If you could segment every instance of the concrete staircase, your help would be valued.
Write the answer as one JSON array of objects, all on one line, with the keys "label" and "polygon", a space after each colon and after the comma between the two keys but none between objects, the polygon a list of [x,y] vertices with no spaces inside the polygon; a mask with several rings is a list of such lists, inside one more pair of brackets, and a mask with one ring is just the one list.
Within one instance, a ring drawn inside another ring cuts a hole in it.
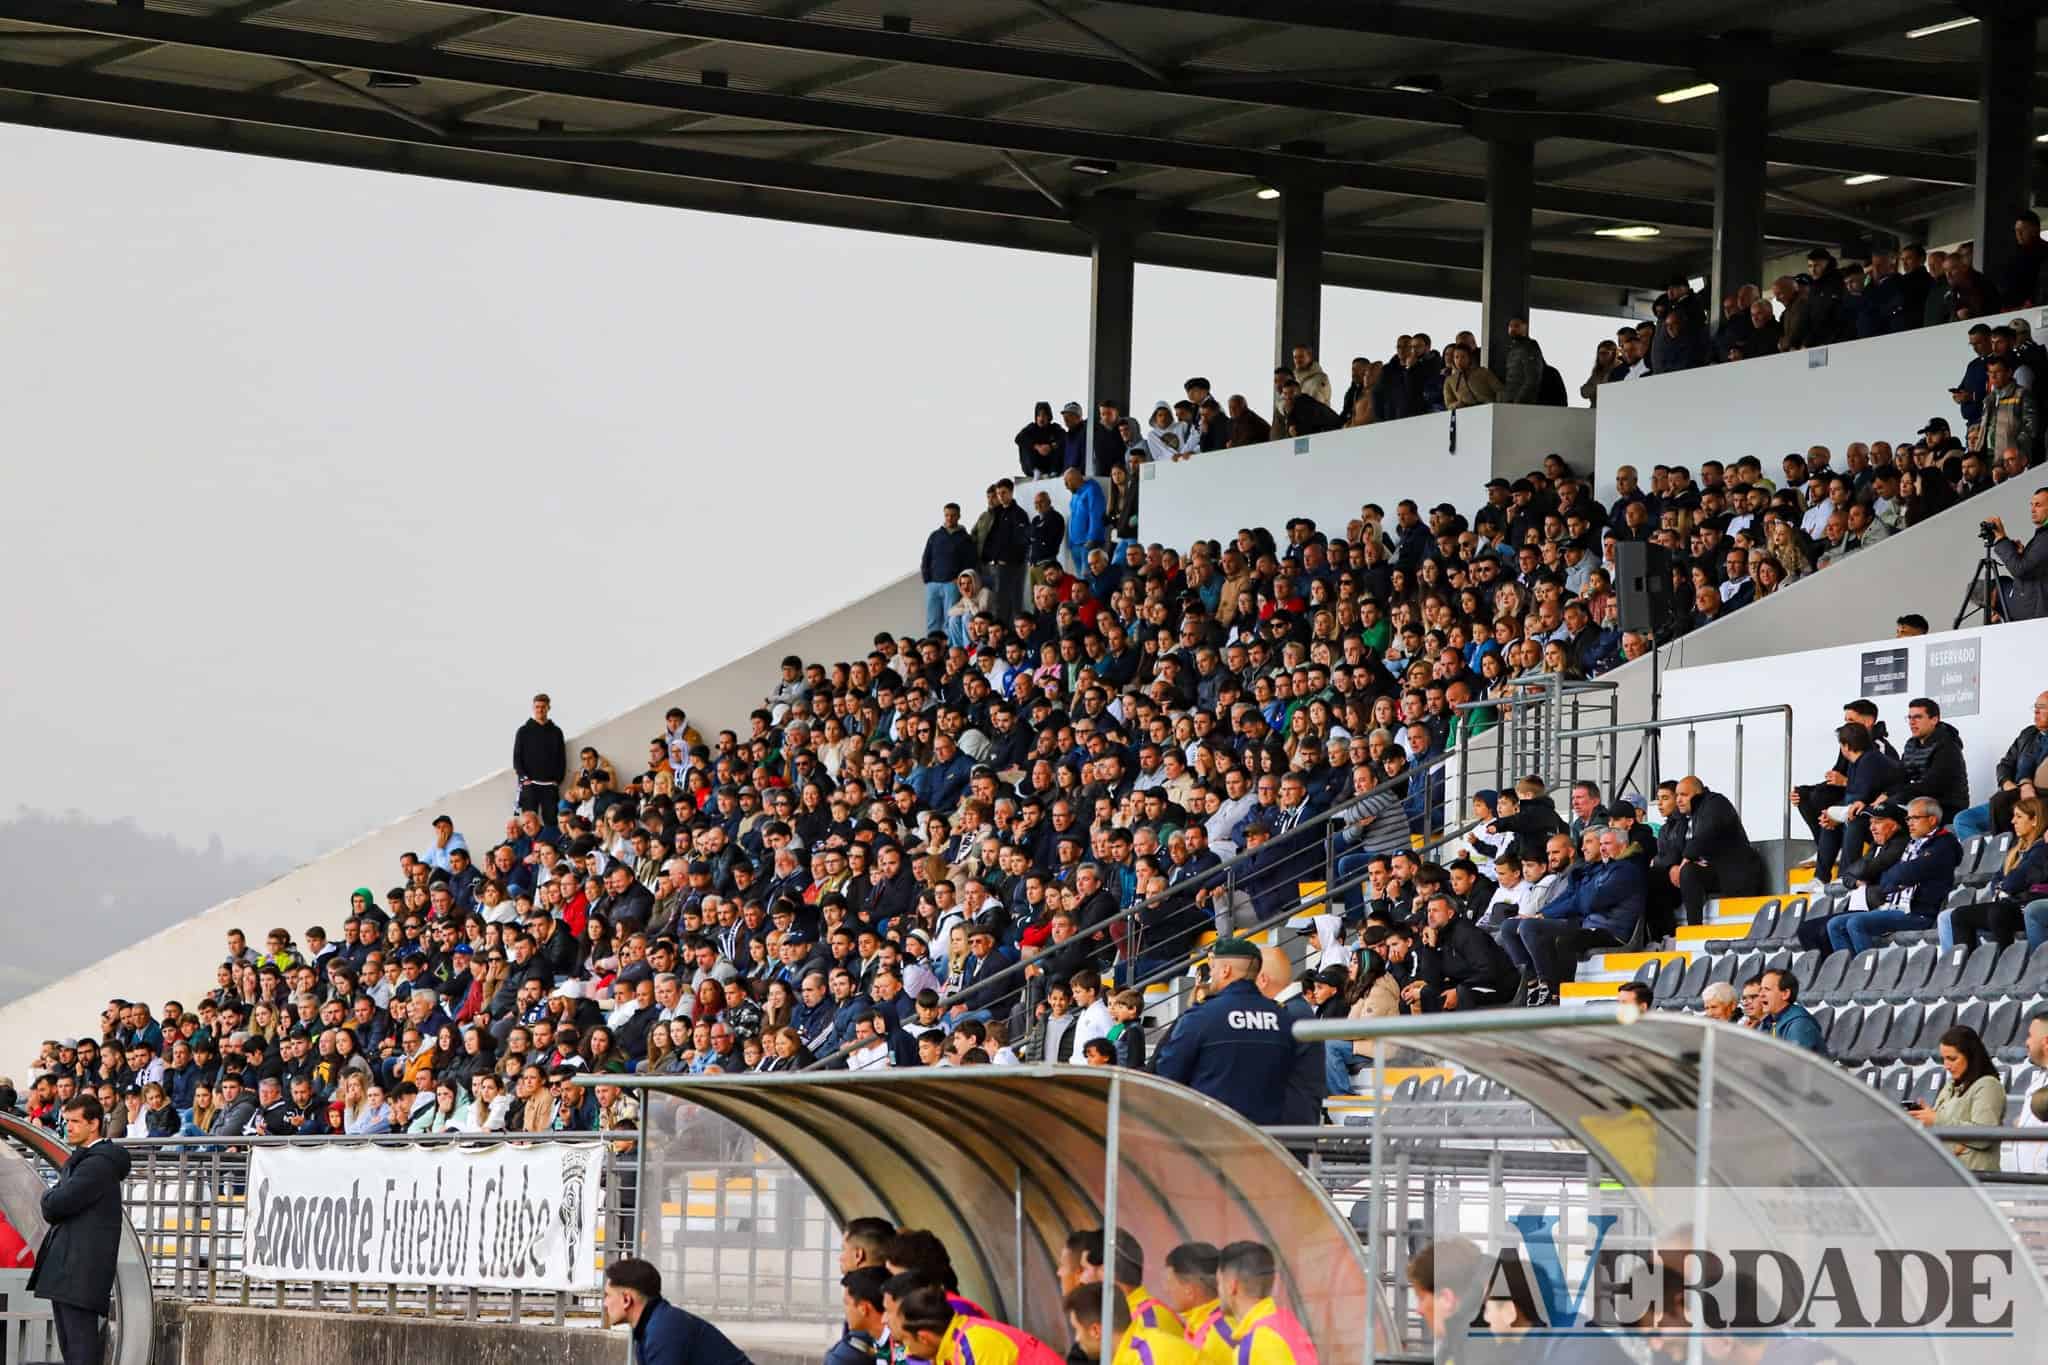
[{"label": "concrete staircase", "polygon": [[1644,963],[1651,960],[1690,962],[1697,954],[1708,951],[1710,942],[1742,938],[1747,935],[1756,912],[1768,901],[1804,894],[1812,889],[1813,871],[1810,866],[1792,869],[1785,891],[1766,896],[1714,898],[1706,903],[1704,923],[1698,926],[1679,926],[1669,948],[1653,951],[1627,953],[1613,952],[1592,955],[1582,961],[1575,981],[1563,985],[1564,1001],[1585,1003],[1615,1000],[1620,985],[1633,979]]}]

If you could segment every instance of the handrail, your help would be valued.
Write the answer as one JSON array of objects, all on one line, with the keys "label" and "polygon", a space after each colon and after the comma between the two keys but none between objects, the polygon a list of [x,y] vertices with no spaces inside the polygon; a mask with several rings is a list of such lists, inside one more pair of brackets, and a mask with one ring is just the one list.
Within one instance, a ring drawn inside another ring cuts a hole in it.
[{"label": "handrail", "polygon": [[[1081,932],[1092,938],[1105,933],[1113,926],[1127,924],[1172,899],[1230,883],[1233,870],[1242,867],[1253,853],[1245,849],[1191,880],[1171,887],[1156,895],[1139,901]],[[989,1007],[1021,995],[1030,961],[1020,960],[975,983],[959,994],[941,997],[941,1011],[962,1003],[969,994],[984,1000]],[[1302,846],[1300,837],[1354,811],[1362,803],[1381,792],[1377,785],[1373,792],[1349,798],[1311,818],[1259,851],[1269,862],[1279,856],[1269,851],[1285,841],[1290,849]],[[1447,750],[1404,772],[1396,781],[1408,783],[1447,768],[1459,750]],[[850,1050],[842,1046],[814,1060],[805,1070],[819,1069]],[[998,983],[1017,982],[1015,991],[991,991]]]},{"label": "handrail", "polygon": [[[351,1134],[302,1134],[192,1135],[153,1137],[124,1137],[113,1139],[119,1146],[137,1148],[233,1148],[263,1146],[292,1146],[321,1143],[405,1146],[419,1144],[472,1145],[485,1146],[511,1142],[557,1142],[573,1140],[630,1141],[645,1135],[635,1128],[577,1131],[509,1132],[466,1132]],[[591,1084],[607,1084],[603,1076],[591,1077]]]}]

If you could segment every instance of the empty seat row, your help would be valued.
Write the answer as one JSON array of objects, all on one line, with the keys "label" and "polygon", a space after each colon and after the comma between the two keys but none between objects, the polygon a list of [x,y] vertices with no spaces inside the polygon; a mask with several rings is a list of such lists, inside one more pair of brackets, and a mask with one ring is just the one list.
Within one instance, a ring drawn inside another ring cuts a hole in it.
[{"label": "empty seat row", "polygon": [[2048,948],[2032,954],[2024,941],[2003,946],[1985,943],[1941,949],[1930,943],[1890,943],[1860,951],[1840,948],[1822,957],[1815,950],[1761,949],[1694,957],[1689,964],[1646,965],[1636,976],[1652,986],[1653,1003],[1661,1007],[1693,1006],[1708,986],[1721,981],[1737,986],[1764,970],[1788,967],[1800,983],[1800,998],[1807,1006],[1945,1001],[2022,996],[2048,992]]},{"label": "empty seat row", "polygon": [[1939,1039],[1953,1027],[1968,1027],[1980,1035],[1989,1051],[1997,1052],[2014,1046],[2021,1033],[2022,1002],[2012,997],[1996,1001],[1972,1000],[1958,1004],[1951,1001],[1861,1004],[1812,1006],[1817,1021],[1825,1031],[1830,1053],[1841,1062],[1890,1061],[1919,1064],[1937,1059]]},{"label": "empty seat row", "polygon": [[[1884,1094],[1889,1101],[1902,1105],[1909,1101],[1932,1105],[1948,1078],[1945,1071],[1937,1064],[1894,1063],[1889,1065],[1869,1065],[1859,1069],[1858,1078]],[[2037,1088],[2048,1081],[2048,1074],[2028,1063],[1998,1068],[2007,1094],[2005,1126],[2016,1125],[2027,1097]]]}]

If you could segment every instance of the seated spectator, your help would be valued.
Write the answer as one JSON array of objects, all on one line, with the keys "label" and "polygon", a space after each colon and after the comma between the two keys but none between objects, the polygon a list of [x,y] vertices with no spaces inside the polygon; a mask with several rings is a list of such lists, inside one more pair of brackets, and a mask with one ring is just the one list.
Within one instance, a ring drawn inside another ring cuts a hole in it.
[{"label": "seated spectator", "polygon": [[1761,973],[1757,997],[1761,1008],[1758,1031],[1824,1057],[1828,1056],[1825,1033],[1804,1005],[1798,1003],[1799,981],[1789,970],[1774,968]]},{"label": "seated spectator", "polygon": [[2043,839],[2044,827],[2048,827],[2048,803],[2029,795],[2014,803],[2010,816],[2013,839],[1992,884],[1997,899],[1941,911],[1938,918],[1943,949],[1959,943],[1974,943],[1983,935],[2002,946],[2009,944],[2024,930],[2030,943],[2048,935],[2048,905],[2035,914],[2039,929],[2027,924],[2031,906],[2048,895],[2048,840]]},{"label": "seated spectator", "polygon": [[1703,990],[1701,998],[1702,1013],[1714,1021],[1734,1024],[1738,1022],[1738,995],[1734,986],[1727,982],[1712,982]]},{"label": "seated spectator", "polygon": [[1431,1013],[1512,1004],[1519,984],[1518,970],[1500,945],[1461,912],[1452,896],[1440,892],[1427,898],[1426,923],[1421,932],[1422,945],[1432,950],[1428,958],[1418,960],[1418,973],[1402,988],[1401,999],[1415,1013]]},{"label": "seated spectator", "polygon": [[[1997,1128],[2005,1125],[2006,1090],[1977,1030],[1959,1025],[1943,1033],[1939,1040],[1939,1060],[1947,1077],[1932,1107],[1916,1102],[1908,1110],[1909,1117],[1927,1127]],[[2000,1144],[1992,1140],[1969,1139],[1947,1142],[1948,1149],[1967,1170],[1996,1172],[2000,1167]]]},{"label": "seated spectator", "polygon": [[1646,881],[1641,862],[1628,856],[1629,839],[1624,832],[1607,826],[1587,830],[1587,865],[1566,890],[1543,905],[1536,917],[1518,919],[1512,927],[1518,933],[1537,982],[1530,1003],[1540,1005],[1560,1001],[1564,982],[1575,979],[1577,958],[1588,950],[1620,949],[1630,942],[1646,910]]},{"label": "seated spectator", "polygon": [[1831,948],[1861,951],[1875,945],[1878,936],[1900,931],[1932,928],[1953,886],[1962,851],[1954,835],[1942,826],[1941,806],[1933,798],[1922,796],[1906,804],[1904,816],[1910,840],[1899,861],[1884,871],[1870,897],[1871,909],[1829,917],[1827,930]]},{"label": "seated spectator", "polygon": [[1897,805],[1879,804],[1868,809],[1864,815],[1869,833],[1869,847],[1863,855],[1846,863],[1841,869],[1842,880],[1853,887],[1852,897],[1844,908],[1828,915],[1810,915],[1800,927],[1798,939],[1802,947],[1822,952],[1830,950],[1830,924],[1848,914],[1867,910],[1878,893],[1882,875],[1902,858],[1910,842],[1905,826],[1905,810]]},{"label": "seated spectator", "polygon": [[1679,862],[1670,868],[1667,880],[1678,889],[1687,924],[1703,924],[1705,903],[1710,896],[1745,896],[1762,893],[1768,873],[1762,858],[1752,845],[1738,813],[1727,797],[1707,789],[1697,776],[1687,776],[1678,782],[1673,791],[1679,808],[1687,815],[1686,839]]},{"label": "seated spectator", "polygon": [[[1943,823],[1952,819],[1968,807],[1968,777],[1960,734],[1941,719],[1940,704],[1929,697],[1912,698],[1907,709],[1909,740],[1899,751],[1899,779],[1883,791],[1878,800],[1903,805],[1920,796],[1932,797],[1939,806]],[[1861,813],[1857,803],[1851,802],[1847,811],[1852,817]]]},{"label": "seated spectator", "polygon": [[2037,778],[2048,783],[2048,691],[2034,698],[2031,723],[2018,732],[1996,764],[1993,777],[1998,785],[1987,802],[1962,809],[1952,817],[1953,832],[1962,840],[2003,832],[2012,827],[2012,812],[2020,800],[2038,795]]},{"label": "seated spectator", "polygon": [[1876,745],[1869,729],[1859,721],[1847,719],[1836,732],[1838,757],[1820,783],[1796,787],[1789,798],[1816,838],[1815,879],[1822,884],[1831,881],[1846,842],[1850,858],[1859,856],[1869,836],[1867,815],[1848,816],[1847,808],[1857,803],[1868,804],[1898,781],[1898,765]]}]

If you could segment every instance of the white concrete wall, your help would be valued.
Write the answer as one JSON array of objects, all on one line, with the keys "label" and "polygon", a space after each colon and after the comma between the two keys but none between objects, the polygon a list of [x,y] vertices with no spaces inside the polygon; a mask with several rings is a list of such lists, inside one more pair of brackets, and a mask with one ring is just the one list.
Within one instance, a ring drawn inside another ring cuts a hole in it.
[{"label": "white concrete wall", "polygon": [[1540,465],[1545,455],[1556,453],[1581,472],[1592,467],[1593,413],[1579,409],[1496,404],[1204,454],[1182,462],[1147,465],[1141,492],[1141,531],[1145,540],[1182,548],[1201,538],[1227,539],[1238,527],[1263,525],[1278,533],[1290,517],[1309,516],[1327,533],[1339,536],[1364,502],[1379,502],[1391,520],[1395,501],[1412,497],[1423,509],[1447,501],[1469,515],[1484,499],[1484,484],[1497,474],[1512,478]]},{"label": "white concrete wall", "polygon": [[[90,1033],[108,998],[182,999],[189,1005],[211,988],[229,927],[240,927],[258,944],[269,928],[282,926],[296,936],[316,922],[337,935],[355,886],[369,886],[379,899],[397,880],[398,856],[429,842],[433,816],[446,812],[479,852],[500,840],[517,792],[508,766],[483,777],[277,879],[151,936],[48,987],[0,1007],[0,1073],[26,1065],[44,1038]],[[625,771],[644,756],[646,741],[660,734],[668,707],[681,706],[707,738],[720,726],[734,726],[760,704],[784,654],[831,661],[865,656],[878,629],[913,634],[922,631],[922,587],[915,573],[847,603],[788,634],[569,739],[572,766],[576,747],[590,743]],[[512,727],[508,724],[505,749],[509,761]]]},{"label": "white concrete wall", "polygon": [[[1632,463],[1646,471],[1654,463],[1683,463],[1695,470],[1708,458],[1731,462],[1745,455],[1757,455],[1773,479],[1783,454],[1823,443],[1838,454],[1850,441],[1895,440],[1914,433],[1932,416],[1946,417],[1962,438],[1962,423],[1947,391],[1958,381],[1971,357],[1966,338],[1970,323],[1955,324],[1722,365],[1601,388],[1597,417],[1597,493],[1606,499],[1616,467]],[[2030,310],[2024,315],[2039,329],[2048,317],[2048,310]],[[1997,323],[2014,314],[2001,314],[1988,320]]]},{"label": "white concrete wall", "polygon": [[[1791,783],[1815,781],[1835,759],[1833,732],[1840,722],[1842,704],[1864,695],[1877,704],[1895,746],[1907,741],[1906,704],[1914,697],[1939,694],[1942,686],[1930,678],[1930,656],[1954,655],[1958,644],[1977,648],[1979,692],[1975,709],[1943,701],[1943,718],[1961,734],[1968,761],[1972,801],[1983,801],[1991,791],[1994,765],[2015,733],[2031,722],[2032,701],[2048,683],[2040,662],[2048,656],[2048,620],[1948,631],[1900,642],[1885,636],[1813,650],[1668,671],[1664,677],[1665,714],[1682,716],[1788,702],[1794,710],[1792,777],[1788,782],[1779,750],[1781,732],[1769,721],[1748,725],[1742,778],[1746,821],[1752,838],[1775,837]],[[1711,788],[1730,790],[1735,778],[1733,727],[1721,724],[1698,729],[1696,770]],[[1863,686],[1862,659],[1867,652],[1904,648],[1908,671],[1902,689],[1891,695],[1870,695]],[[1682,732],[1665,736],[1664,773],[1668,777],[1686,772],[1686,738]],[[1805,826],[1794,814],[1794,838],[1807,838]]]}]

